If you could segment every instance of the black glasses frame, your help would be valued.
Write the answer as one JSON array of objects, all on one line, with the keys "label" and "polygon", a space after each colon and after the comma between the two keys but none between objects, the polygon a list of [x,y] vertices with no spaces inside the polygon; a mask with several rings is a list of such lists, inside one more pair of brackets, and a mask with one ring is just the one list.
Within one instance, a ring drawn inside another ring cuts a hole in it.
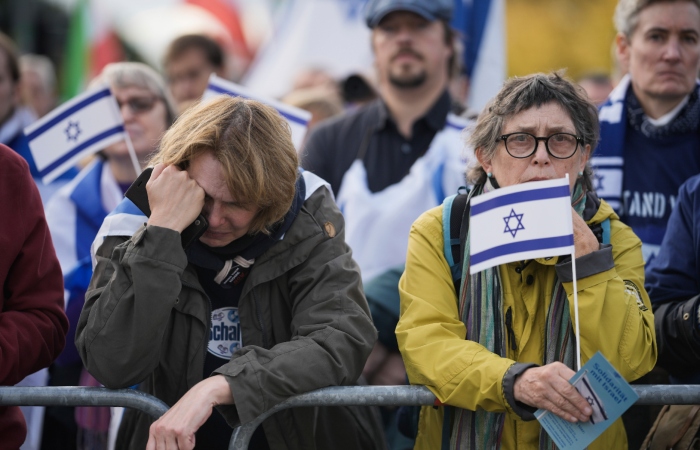
[{"label": "black glasses frame", "polygon": [[[571,158],[575,154],[579,147],[583,145],[583,139],[580,137],[570,133],[555,133],[546,137],[538,137],[530,133],[524,132],[515,132],[499,136],[498,140],[503,142],[507,152],[512,157],[518,159],[524,159],[530,157],[536,153],[540,141],[544,141],[545,147],[548,154],[554,158],[562,160]],[[507,146],[507,140],[511,135],[524,134],[533,137],[535,140],[535,145],[531,153],[524,156],[516,156],[510,153]],[[576,141],[576,146],[571,154],[566,157],[560,157],[553,154],[550,150],[548,144],[549,139],[556,135],[560,135],[563,134],[574,137]]]}]

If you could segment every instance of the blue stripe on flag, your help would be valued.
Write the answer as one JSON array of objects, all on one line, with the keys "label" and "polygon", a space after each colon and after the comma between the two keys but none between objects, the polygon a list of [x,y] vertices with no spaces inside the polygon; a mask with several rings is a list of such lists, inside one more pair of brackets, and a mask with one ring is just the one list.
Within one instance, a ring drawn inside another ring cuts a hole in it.
[{"label": "blue stripe on flag", "polygon": [[[213,91],[231,96],[244,98],[250,100],[250,98],[240,94],[212,84],[209,84],[207,87]],[[297,123],[303,126],[307,126],[308,122],[305,120],[279,110],[277,110],[279,114],[283,116],[287,120]]]},{"label": "blue stripe on flag", "polygon": [[544,250],[569,246],[574,245],[573,234],[563,236],[535,239],[525,241],[510,243],[491,248],[482,252],[472,254],[470,264],[475,265],[490,259],[509,254],[531,251]]},{"label": "blue stripe on flag", "polygon": [[99,134],[77,146],[67,153],[39,172],[39,176],[43,177],[55,169],[86,148],[106,138],[115,134],[124,132],[124,125],[118,125]]},{"label": "blue stripe on flag", "polygon": [[611,170],[616,170],[621,171],[622,169],[622,164],[616,165],[599,164],[597,165],[592,165],[598,170],[606,170],[604,169]]},{"label": "blue stripe on flag", "polygon": [[538,189],[519,192],[503,195],[487,201],[477,204],[471,206],[471,216],[486,212],[492,209],[503,206],[530,201],[544,200],[562,197],[570,198],[568,185],[557,186]]},{"label": "blue stripe on flag", "polygon": [[111,96],[111,92],[109,88],[106,88],[85,99],[69,108],[35,130],[27,136],[28,140],[31,141],[46,131],[84,107],[103,98]]},{"label": "blue stripe on flag", "polygon": [[446,125],[458,131],[462,131],[464,128],[465,127],[458,124],[452,123],[448,120],[446,123]]}]

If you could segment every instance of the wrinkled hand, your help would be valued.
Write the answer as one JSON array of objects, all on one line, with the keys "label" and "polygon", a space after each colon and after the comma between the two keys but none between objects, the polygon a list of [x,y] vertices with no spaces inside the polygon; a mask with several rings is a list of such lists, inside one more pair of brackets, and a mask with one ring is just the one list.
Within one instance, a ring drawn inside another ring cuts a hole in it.
[{"label": "wrinkled hand", "polygon": [[188,173],[172,165],[157,164],[154,168],[149,181],[146,186],[151,212],[148,224],[172,229],[180,233],[195,220],[203,209],[205,192],[194,180],[190,178]]},{"label": "wrinkled hand", "polygon": [[149,439],[145,450],[192,450],[195,445],[195,433],[206,421],[210,416],[214,406],[222,404],[234,404],[233,398],[226,379],[220,375],[215,375],[200,382],[191,389],[171,408],[160,418],[152,424],[149,430]]},{"label": "wrinkled hand", "polygon": [[570,422],[587,422],[592,412],[590,405],[568,381],[576,373],[561,362],[554,362],[541,367],[531,368],[522,373],[516,380],[514,386],[514,396],[516,400],[534,407],[545,409]]},{"label": "wrinkled hand", "polygon": [[572,207],[573,228],[575,251],[575,255],[577,258],[593,252],[599,250],[599,243],[596,237],[586,223],[576,212]]}]

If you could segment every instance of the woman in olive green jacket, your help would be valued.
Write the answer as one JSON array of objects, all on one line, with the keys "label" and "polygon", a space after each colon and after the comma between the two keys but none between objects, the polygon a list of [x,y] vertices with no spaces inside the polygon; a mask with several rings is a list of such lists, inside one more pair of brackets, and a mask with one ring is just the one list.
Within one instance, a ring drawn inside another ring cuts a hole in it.
[{"label": "woman in olive green jacket", "polygon": [[[458,297],[444,253],[442,206],[421,215],[411,230],[406,269],[400,282],[401,316],[395,332],[411,384],[427,385],[441,403],[453,407],[453,418],[445,421],[444,408],[422,407],[415,449],[524,449],[553,448],[551,440],[534,419],[533,410],[541,407],[571,422],[588,421],[592,412],[586,400],[567,382],[574,375],[575,355],[573,280],[570,257],[544,258],[501,265],[469,275],[469,246],[465,246],[463,278]],[[627,380],[637,379],[652,369],[657,357],[653,317],[644,285],[644,269],[640,240],[619,219],[608,204],[599,201],[591,189],[587,160],[598,135],[597,111],[572,84],[556,74],[510,79],[478,120],[470,139],[480,165],[469,173],[476,195],[505,186],[569,175],[572,201],[582,364],[599,350]],[[619,419],[589,446],[590,450],[628,448],[624,427]],[[609,219],[611,244],[603,244],[590,229]]]},{"label": "woman in olive green jacket", "polygon": [[[250,100],[222,98],[186,111],[163,139],[148,186],[151,216],[133,219],[128,202],[107,218],[96,243],[96,265],[75,339],[87,369],[108,388],[120,388],[138,384],[140,389],[165,401],[172,409],[152,425],[149,416],[128,409],[119,431],[118,448],[169,448],[193,448],[196,442],[209,442],[222,426],[209,427],[207,436],[196,431],[220,413],[231,426],[247,422],[291,396],[331,385],[354,385],[377,336],[361,288],[359,271],[344,240],[344,221],[324,181],[309,173],[298,175],[296,153],[282,118],[272,109]],[[360,448],[384,448],[381,432],[368,416],[353,414],[351,410],[306,408],[282,411],[263,422],[264,438],[271,449]],[[179,233],[201,213],[209,220],[209,228],[195,244],[183,250]],[[223,255],[233,257],[211,272],[208,264]],[[217,448],[227,448],[230,427],[225,438],[218,438]],[[131,235],[124,230],[138,223],[143,224]],[[221,361],[210,371],[212,353]]]}]

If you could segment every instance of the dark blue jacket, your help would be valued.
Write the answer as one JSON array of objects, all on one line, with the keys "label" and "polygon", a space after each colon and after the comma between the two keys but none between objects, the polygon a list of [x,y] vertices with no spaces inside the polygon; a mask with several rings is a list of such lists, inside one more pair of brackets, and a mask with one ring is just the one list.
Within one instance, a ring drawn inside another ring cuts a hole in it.
[{"label": "dark blue jacket", "polygon": [[693,384],[700,383],[700,332],[698,310],[700,303],[700,175],[696,175],[687,180],[680,188],[676,205],[670,217],[667,230],[657,256],[647,265],[645,286],[651,300],[655,315],[655,323],[659,353],[658,365],[669,371],[673,382],[684,384]]}]

